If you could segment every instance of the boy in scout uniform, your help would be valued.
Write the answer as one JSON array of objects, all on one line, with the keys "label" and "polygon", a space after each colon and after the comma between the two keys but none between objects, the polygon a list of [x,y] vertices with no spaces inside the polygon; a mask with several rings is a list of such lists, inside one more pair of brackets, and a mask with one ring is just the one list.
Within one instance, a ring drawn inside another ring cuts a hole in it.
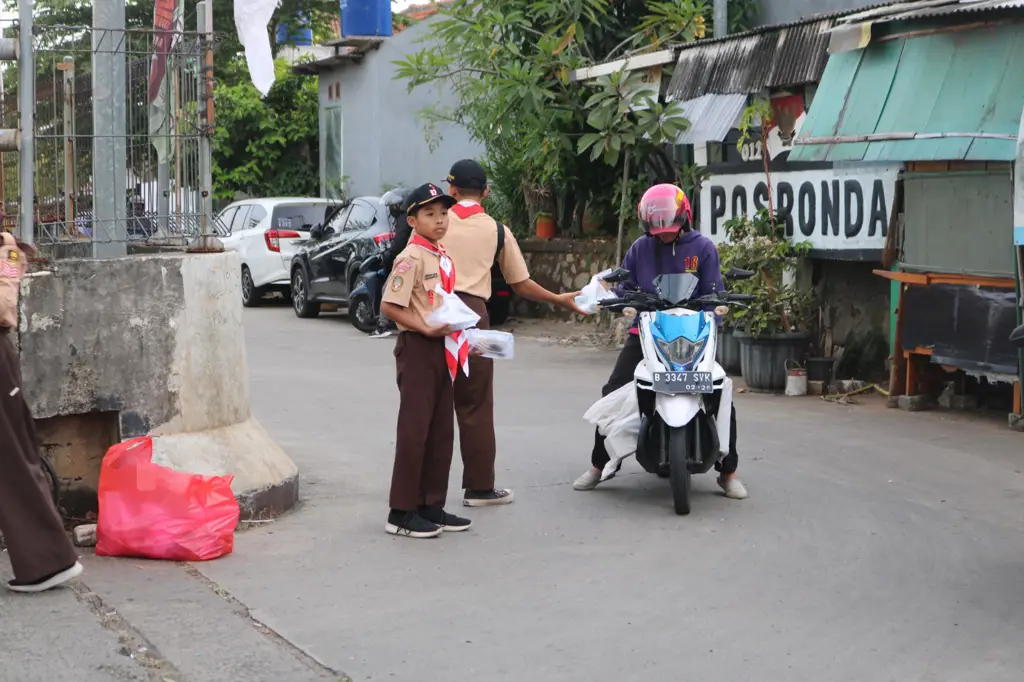
[{"label": "boy in scout uniform", "polygon": [[65,532],[59,513],[54,505],[40,460],[40,446],[33,419],[23,393],[19,358],[8,337],[17,324],[17,309],[21,280],[26,270],[25,253],[11,234],[0,231],[0,532],[3,536],[15,578],[7,586],[11,591],[25,593],[42,592],[61,585],[80,575],[83,569],[72,545]]},{"label": "boy in scout uniform", "polygon": [[[443,245],[460,271],[456,292],[466,305],[480,316],[479,329],[489,328],[489,318],[486,305],[492,291],[491,267],[497,264],[505,280],[517,295],[537,303],[548,303],[582,315],[573,300],[580,292],[553,293],[531,279],[527,265],[516,239],[507,227],[499,224],[487,214],[481,203],[488,194],[486,172],[479,162],[467,159],[454,163],[447,179],[450,192],[457,202],[452,209],[450,228],[443,240]],[[493,363],[491,359],[475,356],[470,359],[469,373],[457,379],[455,387],[455,407],[459,428],[463,468],[464,506],[479,507],[510,504],[514,498],[512,490],[495,487],[496,436],[494,428]]]},{"label": "boy in scout uniform", "polygon": [[448,209],[457,202],[431,183],[413,190],[407,200],[409,225],[414,229],[408,245],[397,257],[382,296],[381,312],[396,323],[400,330],[395,349],[397,379],[400,395],[396,450],[390,494],[390,511],[385,530],[390,534],[418,538],[436,537],[444,531],[465,531],[471,526],[470,520],[444,512],[454,441],[454,384],[457,375],[468,373],[468,343],[463,333],[429,325],[426,317],[443,302],[434,290],[439,286],[448,293],[454,292],[456,274],[454,264],[439,243],[448,230]]}]

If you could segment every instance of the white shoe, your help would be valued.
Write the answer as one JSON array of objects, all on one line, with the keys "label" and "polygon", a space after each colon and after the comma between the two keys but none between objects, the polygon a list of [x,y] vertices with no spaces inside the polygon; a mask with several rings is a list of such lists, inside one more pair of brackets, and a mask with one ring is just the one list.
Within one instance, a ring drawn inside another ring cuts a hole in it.
[{"label": "white shoe", "polygon": [[595,489],[601,482],[601,473],[591,468],[573,482],[573,486],[574,490],[581,491],[587,491]]},{"label": "white shoe", "polygon": [[736,475],[732,475],[727,477],[721,475],[718,479],[719,486],[723,489],[727,498],[739,500],[747,499],[749,496],[748,492],[741,480]]},{"label": "white shoe", "polygon": [[78,561],[72,566],[38,583],[28,584],[17,583],[13,581],[8,584],[8,589],[13,592],[20,593],[37,593],[44,592],[62,585],[79,576],[83,571],[83,567]]}]

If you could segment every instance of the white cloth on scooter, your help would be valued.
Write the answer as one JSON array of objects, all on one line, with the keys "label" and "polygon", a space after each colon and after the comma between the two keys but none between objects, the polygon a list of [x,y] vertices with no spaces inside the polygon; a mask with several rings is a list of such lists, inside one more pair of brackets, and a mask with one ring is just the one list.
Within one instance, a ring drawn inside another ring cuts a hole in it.
[{"label": "white cloth on scooter", "polygon": [[595,402],[584,415],[584,419],[594,425],[605,439],[605,447],[611,460],[602,472],[601,481],[605,481],[617,472],[622,461],[635,453],[641,424],[635,383],[631,382]]},{"label": "white cloth on scooter", "polygon": [[[584,419],[594,425],[600,434],[606,438],[605,447],[610,459],[602,472],[601,479],[602,483],[614,476],[620,468],[623,461],[635,453],[641,425],[636,389],[636,384],[631,382],[597,401],[584,415]],[[731,436],[731,425],[733,390],[734,386],[731,378],[725,377],[721,387],[721,397],[716,418],[716,428],[719,440],[721,457],[727,455]]]}]

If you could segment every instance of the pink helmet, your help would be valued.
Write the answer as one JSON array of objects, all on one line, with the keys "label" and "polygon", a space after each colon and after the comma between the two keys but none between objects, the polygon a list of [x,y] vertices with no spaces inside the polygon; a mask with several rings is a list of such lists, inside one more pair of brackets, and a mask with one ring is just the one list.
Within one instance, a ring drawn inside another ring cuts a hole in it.
[{"label": "pink helmet", "polygon": [[648,189],[643,196],[638,206],[638,216],[641,226],[648,234],[655,235],[670,232],[677,232],[684,228],[689,226],[692,220],[692,211],[690,203],[682,189],[672,184],[659,184]]}]

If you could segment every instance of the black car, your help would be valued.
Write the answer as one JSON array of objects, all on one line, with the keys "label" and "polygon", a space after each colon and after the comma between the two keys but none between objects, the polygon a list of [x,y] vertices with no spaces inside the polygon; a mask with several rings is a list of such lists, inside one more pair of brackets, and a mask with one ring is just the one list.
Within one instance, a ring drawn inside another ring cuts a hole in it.
[{"label": "black car", "polygon": [[394,224],[387,207],[381,204],[378,197],[359,197],[347,203],[322,226],[315,226],[310,232],[310,239],[298,247],[291,266],[291,292],[295,314],[301,318],[311,318],[319,315],[322,303],[348,304],[350,294],[357,286],[359,267],[365,259],[378,252],[381,244],[394,233]]},{"label": "black car", "polygon": [[[333,216],[329,216],[325,225],[311,228],[309,240],[299,245],[291,265],[291,290],[293,306],[296,315],[301,318],[313,318],[319,316],[323,302],[347,306],[352,292],[359,286],[359,267],[364,261],[380,251],[382,246],[394,236],[395,223],[387,206],[382,204],[379,197],[366,196],[354,199],[344,205]],[[487,305],[492,325],[497,326],[505,322],[509,314],[512,292],[495,267],[496,275],[492,279],[492,295]]]}]

